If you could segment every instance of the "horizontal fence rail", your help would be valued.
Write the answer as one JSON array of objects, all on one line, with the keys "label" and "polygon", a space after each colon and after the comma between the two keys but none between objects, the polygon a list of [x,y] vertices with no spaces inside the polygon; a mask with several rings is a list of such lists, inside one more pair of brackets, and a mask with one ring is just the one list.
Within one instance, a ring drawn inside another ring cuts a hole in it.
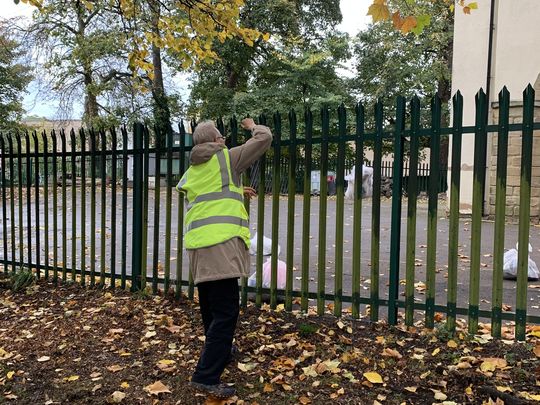
[{"label": "horizontal fence rail", "polygon": [[[318,113],[307,110],[299,118],[293,110],[284,118],[279,114],[259,117],[258,122],[272,127],[274,139],[271,151],[246,172],[242,183],[258,189],[257,202],[244,201],[257,235],[252,244],[256,254],[253,261],[254,287],[245,279],[241,280],[241,301],[244,306],[252,293],[259,307],[267,294],[274,309],[282,299],[288,311],[297,305],[306,312],[312,299],[319,315],[329,308],[339,317],[344,311],[357,318],[365,314],[378,321],[382,307],[386,307],[388,323],[395,324],[402,315],[406,325],[413,325],[422,313],[429,328],[442,318],[450,332],[456,329],[459,314],[467,316],[469,333],[478,333],[480,318],[490,319],[492,336],[500,337],[506,320],[514,322],[516,339],[524,340],[528,323],[539,323],[540,316],[528,312],[527,273],[534,130],[540,130],[540,123],[534,122],[535,94],[530,85],[523,94],[523,123],[509,123],[509,95],[505,88],[499,95],[499,123],[487,125],[487,98],[481,90],[476,97],[476,126],[463,126],[463,99],[459,92],[452,99],[453,121],[450,127],[441,127],[441,101],[435,97],[430,106],[431,123],[421,121],[421,101],[414,97],[407,107],[404,98],[397,98],[395,117],[385,117],[383,103],[377,103],[371,116],[361,103],[352,111],[342,106],[334,112],[325,107]],[[173,188],[189,164],[189,135],[182,122],[177,132],[152,129],[138,123],[131,129],[89,130],[1,136],[1,260],[5,276],[31,268],[37,277],[59,282],[76,281],[84,285],[172,292],[178,299],[184,291],[193,299],[194,287],[183,245],[184,197]],[[509,134],[518,134],[522,139],[517,286],[514,312],[504,310],[503,255],[505,246],[506,154]],[[480,284],[484,263],[482,207],[486,182],[486,144],[491,135],[497,134],[496,211],[491,252],[489,307],[481,306]],[[468,241],[460,236],[465,226],[459,217],[461,182],[462,145],[468,135],[474,138],[473,208]],[[239,130],[235,117],[216,122],[231,148],[249,142],[250,134]],[[373,197],[366,197],[357,181],[351,198],[345,199],[349,174],[360,180],[365,166],[373,168]],[[442,236],[439,221],[443,211],[439,194],[450,189],[448,232]],[[439,147],[448,140],[451,146],[450,169],[439,162]],[[418,161],[420,148],[427,138],[431,152],[429,165]],[[381,188],[387,183],[391,194],[391,205],[381,199]],[[270,265],[271,284],[263,285],[263,274]],[[383,161],[383,149],[393,152],[393,162]],[[374,152],[372,163],[364,160],[367,147]],[[316,171],[319,181],[316,194],[311,176]],[[285,282],[278,281],[284,259]],[[438,255],[445,250],[448,258],[441,264]],[[417,198],[424,191],[427,204]],[[459,287],[465,278],[468,292]],[[467,256],[468,272],[461,267]],[[426,228],[418,225],[422,217]]]}]

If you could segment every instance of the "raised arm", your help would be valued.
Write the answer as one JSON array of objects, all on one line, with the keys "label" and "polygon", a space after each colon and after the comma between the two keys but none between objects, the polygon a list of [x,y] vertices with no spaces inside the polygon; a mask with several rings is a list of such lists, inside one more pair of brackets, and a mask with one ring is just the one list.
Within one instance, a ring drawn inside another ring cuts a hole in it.
[{"label": "raised arm", "polygon": [[243,173],[269,149],[272,141],[272,134],[269,128],[263,125],[255,125],[254,121],[250,118],[242,119],[241,126],[245,129],[252,131],[252,137],[243,145],[230,149],[231,165],[233,170],[237,175]]}]

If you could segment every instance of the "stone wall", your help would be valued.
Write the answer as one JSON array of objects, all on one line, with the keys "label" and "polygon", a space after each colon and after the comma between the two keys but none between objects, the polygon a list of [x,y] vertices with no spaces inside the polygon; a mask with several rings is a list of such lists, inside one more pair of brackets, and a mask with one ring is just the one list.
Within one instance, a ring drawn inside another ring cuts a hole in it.
[{"label": "stone wall", "polygon": [[[506,203],[506,216],[517,218],[519,214],[520,200],[521,149],[522,145],[520,132],[510,132],[508,138],[507,176]],[[533,135],[533,149],[531,187],[531,219],[540,220],[540,131],[536,130]],[[498,134],[491,134],[492,139],[491,148],[488,159],[488,192],[486,197],[487,207],[487,214],[491,216],[495,215],[496,183]],[[514,101],[510,105],[509,124],[523,122],[523,103]],[[535,113],[535,122],[540,122],[540,80],[537,80],[535,87],[536,92]],[[492,123],[498,123],[499,115],[499,107],[498,103],[493,103],[492,108]]]}]

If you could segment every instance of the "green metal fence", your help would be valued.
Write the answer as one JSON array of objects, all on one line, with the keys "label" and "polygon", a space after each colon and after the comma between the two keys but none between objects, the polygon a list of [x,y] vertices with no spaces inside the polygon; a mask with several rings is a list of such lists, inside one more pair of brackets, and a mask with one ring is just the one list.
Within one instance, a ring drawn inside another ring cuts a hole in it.
[{"label": "green metal fence", "polygon": [[[270,305],[275,308],[281,296],[286,310],[293,310],[295,303],[306,312],[312,299],[321,315],[331,302],[335,316],[341,316],[345,307],[355,319],[368,307],[371,320],[377,320],[384,306],[389,324],[397,324],[400,310],[407,325],[411,325],[424,313],[426,327],[434,327],[437,312],[446,315],[446,327],[453,332],[458,315],[468,316],[469,332],[477,332],[479,318],[491,318],[493,336],[501,336],[502,320],[515,320],[516,339],[525,339],[527,323],[539,323],[540,317],[527,315],[527,275],[533,130],[540,130],[540,123],[534,121],[534,90],[530,86],[524,91],[523,123],[509,123],[509,95],[505,88],[500,94],[500,118],[497,124],[487,125],[488,103],[482,90],[476,96],[476,125],[462,126],[463,100],[459,91],[452,100],[453,122],[450,127],[441,127],[441,102],[436,97],[430,104],[432,119],[430,127],[420,127],[420,99],[413,98],[408,107],[403,97],[396,100],[396,117],[385,117],[382,102],[374,105],[373,128],[367,127],[365,106],[357,104],[352,112],[341,105],[336,114],[323,107],[318,118],[308,109],[299,120],[292,110],[285,121],[277,112],[271,119],[261,115],[257,121],[271,126],[274,134],[271,172],[266,171],[266,156],[258,161],[258,198],[252,207],[247,199],[246,207],[257,213],[250,221],[257,230],[255,268],[256,286],[250,289],[242,279],[241,301],[246,304],[249,291],[255,292],[255,304],[262,305],[264,293],[270,293]],[[1,158],[2,256],[3,271],[7,274],[25,267],[34,269],[37,276],[59,281],[75,280],[82,284],[139,289],[149,286],[155,294],[161,288],[180,297],[184,286],[190,299],[194,294],[194,284],[188,273],[182,241],[183,197],[173,190],[173,177],[183,173],[191,146],[185,146],[185,127],[180,124],[180,146],[173,146],[172,131],[161,135],[138,123],[131,130],[89,131],[0,137]],[[506,150],[509,132],[522,133],[521,196],[519,222],[519,263],[515,313],[502,311],[502,262],[505,228]],[[347,144],[354,146],[355,178],[361,178],[365,143],[374,149],[374,191],[381,188],[383,145],[391,145],[394,154],[388,264],[381,260],[382,233],[380,192],[366,200],[357,186],[352,203],[344,201]],[[496,217],[493,246],[492,301],[491,310],[480,310],[479,293],[483,191],[485,187],[485,147],[489,134],[498,133]],[[459,201],[462,136],[471,136],[475,139],[473,205],[471,222],[470,261],[468,305],[458,305]],[[437,235],[440,182],[439,149],[442,135],[450,137],[452,144],[448,246],[448,277],[444,288],[436,284]],[[431,152],[427,212],[427,251],[424,300],[415,293],[417,249],[418,192],[420,188],[418,153],[421,137],[429,137]],[[323,180],[329,173],[329,149],[336,153],[336,196],[331,213],[326,181],[321,183],[320,197],[311,197],[310,173],[316,166]],[[270,289],[262,288],[265,218],[271,216],[272,253]],[[226,122],[218,119],[218,127],[228,136],[233,147],[246,141],[250,135],[239,131],[235,117]],[[271,213],[265,213],[265,183],[270,173],[273,190],[279,190],[282,178],[288,179],[286,206],[280,206],[280,193],[271,194]],[[286,289],[277,289],[278,239],[285,237]],[[149,181],[150,154],[159,168],[165,160],[165,183]],[[345,250],[344,229],[352,226],[352,251]],[[404,152],[408,149],[410,164],[404,181]],[[299,261],[300,282],[295,285],[294,262]],[[288,157],[287,172],[281,170],[280,159],[285,153]],[[362,292],[361,279],[369,277],[369,291]],[[173,159],[178,159],[180,172],[173,173]],[[301,155],[303,182],[297,180]],[[406,201],[401,191],[406,180],[408,193]],[[363,257],[361,247],[370,245],[369,253]],[[321,160],[313,162],[314,147]],[[402,203],[406,202],[406,216],[402,216]],[[345,210],[350,210],[352,217],[345,219]],[[447,302],[440,302],[443,288]],[[310,243],[316,233],[318,245]],[[387,288],[380,273],[387,275]],[[328,285],[329,272],[334,285]],[[331,255],[333,266],[326,266]],[[301,203],[300,215],[294,212]],[[244,184],[250,184],[247,172]],[[361,233],[368,228],[368,238]]]}]

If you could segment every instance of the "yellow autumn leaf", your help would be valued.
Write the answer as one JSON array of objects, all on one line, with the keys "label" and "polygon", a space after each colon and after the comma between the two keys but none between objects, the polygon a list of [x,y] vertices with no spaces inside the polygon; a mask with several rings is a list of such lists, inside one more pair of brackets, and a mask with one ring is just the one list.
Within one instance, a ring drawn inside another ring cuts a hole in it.
[{"label": "yellow autumn leaf", "polygon": [[457,343],[453,340],[449,340],[447,343],[447,346],[450,348],[456,348],[458,347]]},{"label": "yellow autumn leaf", "polygon": [[67,382],[70,382],[75,381],[79,379],[79,376],[77,375],[71,375],[73,376],[65,377],[63,380]]},{"label": "yellow autumn leaf", "polygon": [[7,379],[12,379],[12,378],[15,373],[14,371],[9,371],[7,374]]},{"label": "yellow autumn leaf", "polygon": [[167,365],[172,365],[176,363],[176,361],[174,360],[167,359],[163,359],[158,361],[158,364]]},{"label": "yellow autumn leaf", "polygon": [[268,41],[270,38],[270,33],[265,33],[262,35],[262,39],[265,41]]},{"label": "yellow autumn leaf", "polygon": [[129,386],[130,386],[128,382],[125,381],[123,382],[119,385],[123,388],[129,388]]},{"label": "yellow autumn leaf", "polygon": [[484,361],[480,366],[481,371],[486,372],[491,371],[495,371],[496,367],[495,364],[489,361]]},{"label": "yellow autumn leaf", "polygon": [[416,393],[417,389],[417,387],[415,386],[408,386],[410,387],[405,387],[405,390],[410,391],[408,392]]},{"label": "yellow autumn leaf", "polygon": [[511,388],[507,386],[496,386],[497,390],[501,392],[513,392],[512,388]]},{"label": "yellow autumn leaf", "polygon": [[524,398],[529,400],[540,401],[540,395],[538,394],[531,394],[527,392],[523,391],[522,391],[518,393],[520,394],[519,395]]},{"label": "yellow autumn leaf", "polygon": [[472,10],[473,9],[478,9],[478,5],[477,2],[472,2],[468,4],[467,7],[468,7]]},{"label": "yellow autumn leaf", "polygon": [[378,1],[374,1],[374,3],[370,6],[368,10],[367,15],[371,15],[374,22],[386,20],[389,18],[390,14],[388,7],[385,3],[385,2]]},{"label": "yellow autumn leaf", "polygon": [[362,375],[370,382],[376,384],[382,384],[383,382],[381,375],[376,372],[367,372]]},{"label": "yellow autumn leaf", "polygon": [[435,348],[431,354],[433,356],[435,356],[440,352],[440,348],[436,348],[436,350]]}]

